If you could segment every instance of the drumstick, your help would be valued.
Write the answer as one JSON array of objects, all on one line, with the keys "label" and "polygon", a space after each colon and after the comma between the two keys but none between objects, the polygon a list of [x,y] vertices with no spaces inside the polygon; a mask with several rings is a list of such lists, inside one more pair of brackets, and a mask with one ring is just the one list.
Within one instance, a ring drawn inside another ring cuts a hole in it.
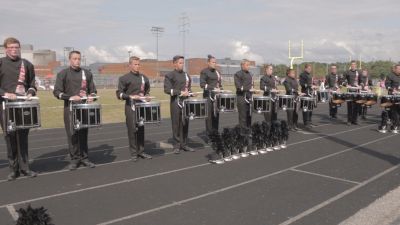
[{"label": "drumstick", "polygon": [[136,98],[142,100],[151,99],[155,99],[155,97],[153,96],[146,96],[148,97],[144,96],[142,97]]},{"label": "drumstick", "polygon": [[[16,99],[18,99],[25,100],[29,98],[26,96],[17,96]],[[40,100],[39,99],[38,97],[30,97],[30,99],[36,100]],[[6,99],[10,99],[6,96],[2,96],[2,98]]]}]

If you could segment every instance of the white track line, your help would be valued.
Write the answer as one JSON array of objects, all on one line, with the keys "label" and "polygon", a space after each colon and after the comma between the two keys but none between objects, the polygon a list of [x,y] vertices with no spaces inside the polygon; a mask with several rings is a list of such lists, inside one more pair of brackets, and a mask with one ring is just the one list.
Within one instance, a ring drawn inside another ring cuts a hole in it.
[{"label": "white track line", "polygon": [[357,190],[374,181],[385,175],[398,168],[400,166],[398,165],[390,168],[380,173],[361,183],[337,195],[305,211],[301,213],[296,216],[289,219],[278,225],[288,225],[303,218],[304,217],[330,204],[335,201],[336,201]]},{"label": "white track line", "polygon": [[360,184],[360,182],[358,182],[346,179],[330,176],[322,174],[312,172],[296,169],[291,169],[291,171],[307,174],[317,176],[326,178],[335,180],[342,181],[348,183],[356,184]]},{"label": "white track line", "polygon": [[19,216],[15,209],[13,205],[7,205],[6,207],[7,209],[14,221],[17,221]]},{"label": "white track line", "polygon": [[[332,154],[322,157],[300,164],[262,176],[252,179],[236,184],[222,188],[189,198],[179,201],[175,201],[175,202],[158,207],[133,214],[123,217],[101,223],[97,225],[106,225],[115,223],[123,221],[147,214],[163,210],[164,209],[176,206],[179,206],[185,203],[200,199],[208,196],[216,194],[236,188],[242,186],[259,181],[272,176],[280,174],[284,172],[290,171],[298,167],[330,157],[342,153],[376,142],[386,139],[396,135],[392,135],[381,138],[359,145],[341,151],[337,153]],[[372,181],[377,179],[382,176],[392,171],[399,166],[395,166],[371,178],[340,194],[344,196],[343,193],[350,193],[353,191],[358,189]],[[284,223],[279,225],[286,225],[290,223]],[[329,202],[328,204],[338,199],[338,198]],[[293,222],[297,220],[291,221]]]}]

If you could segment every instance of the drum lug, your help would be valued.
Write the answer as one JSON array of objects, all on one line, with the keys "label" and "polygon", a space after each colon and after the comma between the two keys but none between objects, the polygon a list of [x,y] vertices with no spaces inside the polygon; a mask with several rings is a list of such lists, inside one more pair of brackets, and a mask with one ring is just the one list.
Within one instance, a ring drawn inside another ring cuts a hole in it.
[{"label": "drum lug", "polygon": [[7,125],[7,132],[12,132],[16,130],[15,123],[10,120]]},{"label": "drum lug", "polygon": [[284,106],[282,107],[285,112],[287,110],[287,106],[286,105],[282,105]]},{"label": "drum lug", "polygon": [[139,127],[144,126],[144,119],[142,118],[140,118],[138,122],[138,125]]},{"label": "drum lug", "polygon": [[195,117],[194,113],[190,113],[189,118],[189,120],[194,120],[194,115]]},{"label": "drum lug", "polygon": [[74,129],[79,130],[81,126],[81,124],[79,120],[76,120],[76,122],[74,126]]}]

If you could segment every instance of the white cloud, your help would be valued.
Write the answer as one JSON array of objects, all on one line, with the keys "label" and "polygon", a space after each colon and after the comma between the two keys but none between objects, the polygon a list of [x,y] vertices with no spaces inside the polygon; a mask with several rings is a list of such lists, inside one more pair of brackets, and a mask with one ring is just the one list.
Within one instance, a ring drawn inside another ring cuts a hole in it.
[{"label": "white cloud", "polygon": [[155,58],[155,54],[152,52],[147,52],[137,45],[132,46],[126,45],[128,46],[106,47],[101,47],[91,46],[82,52],[86,58],[88,63],[101,62],[114,63],[123,62],[127,62],[129,54],[128,51],[131,51],[130,56],[137,56],[143,59]]},{"label": "white cloud", "polygon": [[265,62],[262,56],[253,52],[249,46],[245,44],[240,41],[234,41],[232,45],[233,45],[234,49],[232,54],[233,58],[238,59],[244,59],[253,60],[260,64]]}]

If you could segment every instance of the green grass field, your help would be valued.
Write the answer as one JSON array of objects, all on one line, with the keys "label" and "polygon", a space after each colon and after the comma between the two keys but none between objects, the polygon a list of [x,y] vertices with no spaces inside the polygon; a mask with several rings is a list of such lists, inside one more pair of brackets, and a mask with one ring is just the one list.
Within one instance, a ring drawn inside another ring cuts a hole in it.
[{"label": "green grass field", "polygon": [[[40,98],[41,116],[41,120],[42,128],[49,128],[64,127],[63,118],[63,101],[57,99],[53,96],[52,91],[38,91],[38,97]],[[116,98],[115,89],[99,89],[98,94],[100,98],[98,102],[102,105],[102,117],[103,123],[116,123],[125,121],[124,108],[124,101],[121,101]],[[169,95],[164,94],[163,88],[151,88],[150,95],[156,97],[153,101],[161,101],[161,114],[162,118],[170,118]],[[195,93],[201,91],[200,87],[194,87],[193,90]],[[233,90],[233,86],[226,86],[225,89]],[[199,98],[203,97],[200,94]]]}]

